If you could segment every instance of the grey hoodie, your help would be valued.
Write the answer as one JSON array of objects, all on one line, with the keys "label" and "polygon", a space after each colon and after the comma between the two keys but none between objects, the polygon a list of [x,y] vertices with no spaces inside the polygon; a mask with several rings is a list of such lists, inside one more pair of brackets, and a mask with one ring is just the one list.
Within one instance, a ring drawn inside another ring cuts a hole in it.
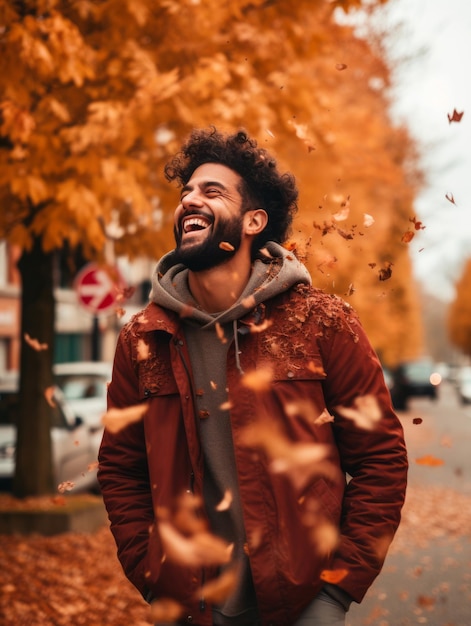
[{"label": "grey hoodie", "polygon": [[[204,499],[212,531],[234,545],[233,557],[239,568],[239,585],[233,594],[220,606],[214,609],[214,623],[220,625],[243,625],[256,623],[257,615],[256,600],[247,556],[244,551],[245,533],[234,454],[229,410],[223,406],[227,400],[226,377],[226,363],[227,351],[233,340],[235,344],[236,358],[240,371],[237,320],[245,316],[259,304],[301,282],[310,284],[311,280],[306,268],[293,255],[274,242],[269,242],[265,248],[267,252],[254,262],[250,278],[241,296],[228,310],[212,314],[199,309],[188,288],[188,270],[183,264],[175,264],[173,251],[164,256],[158,264],[153,276],[151,298],[156,303],[181,315],[190,356],[195,388],[194,393],[196,416],[205,463],[204,486]],[[222,512],[215,509],[225,494],[231,494],[231,505]]]}]

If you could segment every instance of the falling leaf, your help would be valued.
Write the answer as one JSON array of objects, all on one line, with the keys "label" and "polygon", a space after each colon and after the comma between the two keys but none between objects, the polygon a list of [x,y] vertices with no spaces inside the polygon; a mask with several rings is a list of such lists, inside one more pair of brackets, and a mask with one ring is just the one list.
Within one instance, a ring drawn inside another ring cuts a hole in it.
[{"label": "falling leaf", "polygon": [[373,225],[375,221],[373,217],[370,215],[365,213],[363,217],[363,224],[365,227],[369,227]]},{"label": "falling leaf", "polygon": [[422,221],[416,219],[415,215],[414,217],[410,218],[409,217],[409,221],[413,223],[414,225],[415,230],[423,230],[426,228]]},{"label": "falling leaf", "polygon": [[422,465],[436,467],[444,465],[444,461],[430,454],[416,459],[415,461],[418,465]]},{"label": "falling leaf", "polygon": [[217,390],[218,386],[217,383],[211,380],[210,383],[211,389],[213,390]]},{"label": "falling leaf", "polygon": [[204,532],[196,533],[190,537],[183,536],[169,521],[161,521],[158,525],[160,536],[165,553],[168,559],[187,567],[207,567],[217,565],[222,565],[230,561],[233,548],[233,544],[228,544],[220,538],[208,532]]},{"label": "falling leaf", "polygon": [[449,112],[447,115],[448,119],[448,120],[450,124],[453,122],[460,122],[463,116],[464,112],[458,112],[455,108],[450,116]]},{"label": "falling leaf", "polygon": [[61,493],[62,494],[66,492],[71,491],[75,487],[75,483],[71,481],[65,481],[61,483],[60,483],[57,488],[60,494]]},{"label": "falling leaf", "polygon": [[116,297],[116,302],[121,302],[130,298],[135,294],[136,288],[135,286],[129,286],[118,290]]},{"label": "falling leaf", "polygon": [[232,567],[223,572],[220,576],[208,582],[199,589],[196,595],[197,599],[203,597],[209,602],[219,604],[229,597],[234,590],[238,580],[238,567]]},{"label": "falling leaf", "polygon": [[352,420],[356,425],[359,428],[366,430],[372,430],[375,428],[382,417],[381,409],[375,396],[370,394],[363,396],[359,396],[355,398],[353,407],[346,407],[340,406],[335,408],[342,416]]},{"label": "falling leaf", "polygon": [[337,584],[346,577],[348,573],[348,569],[338,569],[336,570],[323,570],[320,575],[321,579],[328,583]]},{"label": "falling leaf", "polygon": [[247,297],[242,299],[241,302],[242,306],[247,309],[251,309],[255,307],[256,305],[256,301],[254,295],[251,295]]},{"label": "falling leaf", "polygon": [[338,71],[342,71],[346,69],[347,69],[348,66],[346,64],[342,63],[336,63],[335,67]]},{"label": "falling leaf", "polygon": [[218,338],[221,342],[223,344],[227,343],[227,339],[225,336],[224,330],[220,323],[216,322],[215,326],[216,332]]},{"label": "falling leaf", "polygon": [[349,296],[354,295],[352,294],[356,291],[354,287],[353,283],[350,283],[348,290],[346,295]]},{"label": "falling leaf", "polygon": [[111,433],[115,434],[117,433],[131,424],[137,422],[142,419],[148,408],[147,404],[144,403],[120,409],[116,408],[111,408],[103,415],[101,420],[104,427]]},{"label": "falling leaf", "polygon": [[98,469],[99,464],[98,461],[97,461],[90,463],[87,467],[87,471],[90,472],[94,471],[97,469]]},{"label": "falling leaf", "polygon": [[47,402],[50,407],[54,408],[56,407],[56,403],[54,398],[55,390],[56,390],[55,386],[51,386],[46,388],[44,392],[44,396]]},{"label": "falling leaf", "polygon": [[436,603],[436,599],[430,596],[420,595],[417,598],[417,603],[420,607],[429,609],[434,607]]},{"label": "falling leaf", "polygon": [[328,409],[324,409],[320,415],[315,419],[314,423],[317,425],[321,425],[325,423],[333,422],[334,421],[334,417],[326,410]]},{"label": "falling leaf", "polygon": [[324,369],[322,365],[317,365],[313,360],[309,361],[307,365],[307,369],[308,369],[315,374],[321,375],[322,377],[326,377],[326,374]]},{"label": "falling leaf", "polygon": [[415,234],[413,231],[407,230],[402,236],[401,241],[404,243],[408,243],[414,238]]},{"label": "falling leaf", "polygon": [[28,333],[24,333],[24,338],[26,343],[34,350],[40,352],[38,351],[43,351],[48,349],[48,344],[44,343],[40,343],[37,339],[33,338],[32,339]]},{"label": "falling leaf", "polygon": [[419,417],[415,417],[417,418],[413,418],[413,424],[418,425],[422,423],[423,421],[423,419]]},{"label": "falling leaf", "polygon": [[270,389],[273,376],[273,372],[270,366],[264,366],[246,373],[244,375],[241,381],[243,386],[257,392],[267,391]]},{"label": "falling leaf", "polygon": [[229,251],[233,251],[235,249],[233,245],[228,242],[224,241],[223,241],[219,243],[219,248],[223,250]]},{"label": "falling leaf", "polygon": [[332,466],[326,461],[327,449],[326,445],[315,443],[294,443],[281,432],[279,425],[271,421],[259,421],[244,428],[240,434],[242,446],[264,450],[270,461],[270,470],[274,473],[286,474],[297,490],[302,490],[309,481],[315,476],[321,475],[325,476],[331,474]]},{"label": "falling leaf", "polygon": [[310,537],[318,552],[325,554],[330,554],[337,547],[340,538],[338,527],[329,522],[315,520],[310,526],[311,528]]},{"label": "falling leaf", "polygon": [[155,623],[175,623],[182,616],[184,609],[177,601],[169,598],[160,598],[160,599],[152,601],[150,608],[150,620]]},{"label": "falling leaf", "polygon": [[224,511],[229,509],[232,503],[233,498],[231,489],[226,489],[226,490],[222,499],[217,505],[216,507],[215,507],[217,511]]},{"label": "falling leaf", "polygon": [[115,307],[115,313],[117,317],[117,319],[119,319],[123,318],[126,313],[125,309],[121,307],[117,307],[116,309]]},{"label": "falling leaf", "polygon": [[450,202],[456,206],[456,203],[454,197],[452,193],[447,193],[446,195],[445,193],[445,198]]},{"label": "falling leaf", "polygon": [[273,138],[275,137],[273,133],[268,129],[265,129],[267,134],[271,137]]},{"label": "falling leaf", "polygon": [[388,263],[386,267],[385,268],[381,268],[378,273],[380,282],[381,281],[385,281],[391,278],[392,272],[392,263]]}]

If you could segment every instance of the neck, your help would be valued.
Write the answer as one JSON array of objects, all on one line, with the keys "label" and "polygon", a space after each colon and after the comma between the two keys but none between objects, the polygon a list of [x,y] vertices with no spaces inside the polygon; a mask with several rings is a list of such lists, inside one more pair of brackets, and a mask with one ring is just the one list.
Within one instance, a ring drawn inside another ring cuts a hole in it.
[{"label": "neck", "polygon": [[209,313],[215,313],[224,311],[228,309],[237,301],[244,289],[249,279],[251,271],[251,265],[250,261],[243,264],[235,262],[231,259],[226,263],[202,272],[189,272],[188,279],[189,288],[195,300],[202,309]]}]

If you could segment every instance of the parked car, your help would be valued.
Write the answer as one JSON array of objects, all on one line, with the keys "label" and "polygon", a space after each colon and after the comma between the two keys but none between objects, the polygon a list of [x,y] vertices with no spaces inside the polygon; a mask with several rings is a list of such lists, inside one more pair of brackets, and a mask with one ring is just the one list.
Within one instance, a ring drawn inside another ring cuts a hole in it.
[{"label": "parked car", "polygon": [[82,361],[55,364],[53,369],[55,382],[61,389],[69,405],[75,414],[83,419],[86,424],[101,430],[101,419],[106,410],[107,385],[111,379],[112,365],[107,362]]},{"label": "parked car", "polygon": [[437,399],[438,395],[438,388],[442,379],[441,375],[437,372],[433,362],[427,359],[422,359],[403,363],[393,370],[392,377],[391,395],[394,407],[399,410],[406,410],[410,397],[427,397],[433,400]]},{"label": "parked car", "polygon": [[[55,388],[54,397],[55,408],[52,408],[51,435],[53,469],[55,482],[58,486],[62,483],[70,483],[75,491],[93,490],[98,489],[97,476],[97,455],[102,433],[96,429],[88,427],[80,417],[75,415],[59,388]],[[0,378],[0,483],[3,488],[9,489],[14,475],[15,465],[16,435],[16,425],[19,400],[18,381],[18,375],[9,375]]]},{"label": "parked car", "polygon": [[467,404],[471,403],[471,366],[464,366],[459,369],[456,378],[456,387],[459,399],[462,404]]}]

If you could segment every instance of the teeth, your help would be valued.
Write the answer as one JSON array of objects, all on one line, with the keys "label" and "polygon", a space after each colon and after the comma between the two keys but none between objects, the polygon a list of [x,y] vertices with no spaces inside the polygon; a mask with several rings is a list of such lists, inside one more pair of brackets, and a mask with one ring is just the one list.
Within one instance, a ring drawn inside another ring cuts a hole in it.
[{"label": "teeth", "polygon": [[184,220],[183,225],[183,231],[186,233],[191,231],[204,229],[208,227],[209,223],[205,219],[198,217],[189,217]]}]

